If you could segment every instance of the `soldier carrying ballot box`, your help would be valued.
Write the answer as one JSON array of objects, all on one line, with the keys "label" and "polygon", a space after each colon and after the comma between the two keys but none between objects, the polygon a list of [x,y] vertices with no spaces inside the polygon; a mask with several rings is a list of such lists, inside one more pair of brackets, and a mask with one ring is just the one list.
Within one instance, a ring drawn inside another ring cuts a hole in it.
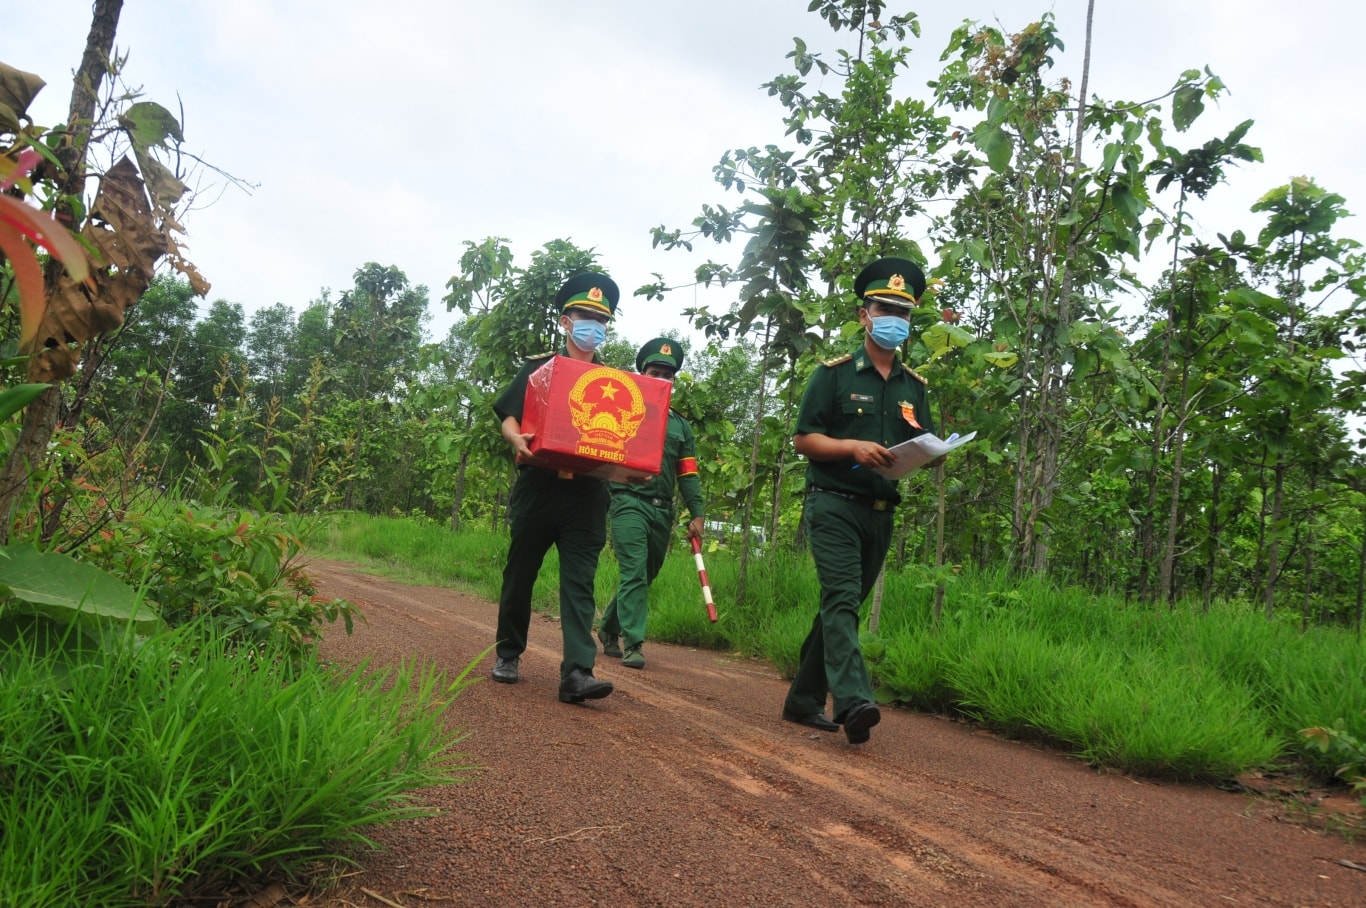
[{"label": "soldier carrying ballot box", "polygon": [[547,551],[554,544],[559,554],[559,601],[563,646],[558,695],[560,702],[575,703],[602,698],[612,694],[613,683],[593,677],[596,649],[593,631],[595,613],[594,584],[598,559],[606,540],[606,519],[611,496],[603,479],[548,467],[538,460],[532,448],[537,433],[524,431],[522,423],[529,379],[552,359],[567,358],[582,363],[600,363],[595,353],[606,337],[606,327],[615,313],[619,297],[618,286],[605,274],[591,272],[576,275],[565,282],[554,297],[566,346],[557,354],[549,353],[529,359],[493,405],[502,423],[502,435],[518,459],[518,474],[509,499],[510,542],[499,601],[494,681],[511,684],[520,681],[520,657],[527,648],[533,587]]}]

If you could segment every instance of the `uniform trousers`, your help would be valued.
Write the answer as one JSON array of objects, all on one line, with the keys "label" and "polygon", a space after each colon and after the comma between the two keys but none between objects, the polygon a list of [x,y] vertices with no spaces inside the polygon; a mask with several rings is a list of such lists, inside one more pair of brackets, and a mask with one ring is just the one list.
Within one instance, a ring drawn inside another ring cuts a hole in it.
[{"label": "uniform trousers", "polygon": [[612,497],[610,516],[612,545],[618,561],[620,577],[618,590],[604,612],[600,628],[601,635],[608,638],[620,635],[626,649],[643,644],[646,635],[649,587],[661,569],[667,552],[674,515],[673,507],[658,505],[631,492],[615,492]]},{"label": "uniform trousers", "polygon": [[522,469],[512,489],[509,503],[510,545],[500,593],[496,650],[498,657],[519,657],[527,647],[533,589],[545,555],[553,544],[559,554],[559,600],[563,647],[561,678],[576,668],[591,672],[597,652],[591,628],[596,611],[594,585],[598,559],[606,541],[606,520],[610,494],[604,481],[582,477],[563,479],[554,471],[531,467]]},{"label": "uniform trousers", "polygon": [[801,648],[799,665],[785,701],[785,708],[801,715],[824,711],[828,694],[833,696],[836,721],[854,704],[873,701],[871,683],[859,644],[860,607],[874,586],[889,547],[894,523],[893,510],[877,511],[866,504],[812,490],[805,501],[805,527],[821,588],[819,608],[810,631]]}]

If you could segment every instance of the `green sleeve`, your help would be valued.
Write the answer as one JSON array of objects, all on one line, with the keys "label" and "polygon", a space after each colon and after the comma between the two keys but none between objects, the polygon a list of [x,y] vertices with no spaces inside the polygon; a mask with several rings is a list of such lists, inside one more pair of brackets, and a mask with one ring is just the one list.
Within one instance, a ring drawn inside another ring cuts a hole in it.
[{"label": "green sleeve", "polygon": [[[689,511],[691,517],[695,518],[704,516],[704,504],[699,473],[693,473],[678,477],[678,489]],[[679,462],[686,458],[696,459],[696,447],[695,436],[688,422],[680,418],[681,426],[683,430],[684,440],[679,453]]]},{"label": "green sleeve", "polygon": [[527,361],[511,382],[494,402],[494,410],[500,422],[511,416],[520,422],[523,416],[525,395],[529,377],[534,370],[544,364],[545,359]]},{"label": "green sleeve", "polygon": [[800,404],[795,431],[799,434],[829,434],[834,400],[834,392],[833,383],[836,369],[822,365],[812,374]]}]

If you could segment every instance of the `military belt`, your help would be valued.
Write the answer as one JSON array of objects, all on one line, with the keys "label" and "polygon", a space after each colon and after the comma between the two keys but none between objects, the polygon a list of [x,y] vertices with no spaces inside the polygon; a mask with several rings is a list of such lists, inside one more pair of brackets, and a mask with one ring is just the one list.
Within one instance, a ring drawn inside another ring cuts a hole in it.
[{"label": "military belt", "polygon": [[876,511],[894,511],[897,503],[890,501],[831,489],[813,485],[808,487],[808,493],[813,492],[827,494],[842,498],[870,508]]}]

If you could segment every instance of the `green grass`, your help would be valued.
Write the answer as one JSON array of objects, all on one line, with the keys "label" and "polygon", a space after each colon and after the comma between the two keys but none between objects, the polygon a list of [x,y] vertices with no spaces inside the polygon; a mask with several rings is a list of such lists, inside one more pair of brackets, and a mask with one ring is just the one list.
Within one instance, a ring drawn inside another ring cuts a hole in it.
[{"label": "green grass", "polygon": [[[887,575],[877,638],[865,634],[865,651],[880,699],[921,709],[963,712],[1008,733],[1044,740],[1098,765],[1169,779],[1228,778],[1253,770],[1274,770],[1293,758],[1329,780],[1338,766],[1300,733],[1303,728],[1338,724],[1357,740],[1366,739],[1366,647],[1349,632],[1329,628],[1302,632],[1287,622],[1267,622],[1259,610],[1218,605],[1207,614],[1188,608],[1147,608],[1076,589],[1059,589],[1037,578],[1012,579],[1004,572],[963,572],[948,587],[941,621],[933,622],[930,590],[919,570],[912,568]],[[745,602],[737,602],[738,564],[728,551],[705,556],[720,619],[714,626],[707,621],[690,550],[677,543],[651,590],[650,639],[762,655],[790,677],[815,612],[819,588],[809,556],[776,548],[751,561]],[[376,564],[418,581],[450,585],[496,599],[507,538],[476,529],[453,534],[438,525],[346,515],[335,518],[314,546],[318,554]],[[597,585],[599,608],[610,599],[618,575],[609,547],[600,562]],[[555,608],[553,549],[537,584],[537,607]]]},{"label": "green grass", "polygon": [[320,859],[339,858],[355,843],[366,843],[365,827],[418,813],[411,791],[462,777],[465,768],[451,748],[459,738],[443,725],[443,714],[465,680],[448,683],[433,669],[408,665],[390,670],[337,673],[307,657],[300,664],[235,657],[180,630],[75,669],[58,683],[45,660],[19,651],[8,662],[0,689],[0,906],[31,908],[72,905],[131,906],[163,905],[256,873],[295,874]]}]

